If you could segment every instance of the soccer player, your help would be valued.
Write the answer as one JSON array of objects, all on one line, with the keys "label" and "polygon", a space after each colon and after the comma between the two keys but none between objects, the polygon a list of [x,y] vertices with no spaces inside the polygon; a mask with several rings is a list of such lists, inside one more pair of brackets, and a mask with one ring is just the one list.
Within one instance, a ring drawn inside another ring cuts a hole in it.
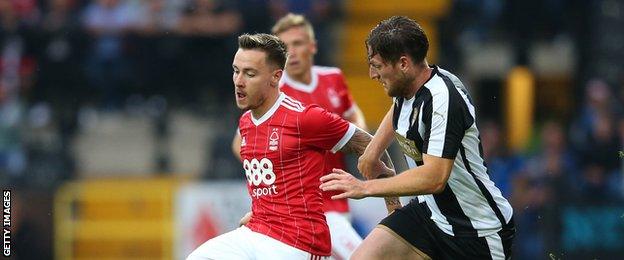
[{"label": "soccer player", "polygon": [[[239,132],[241,136],[241,155],[248,186],[248,191],[252,199],[252,213],[248,222],[243,226],[207,241],[189,255],[188,259],[324,259],[332,252],[329,232],[322,209],[322,198],[319,179],[323,174],[323,159],[326,151],[340,151],[361,154],[372,137],[345,120],[315,105],[306,106],[280,92],[278,85],[283,72],[287,56],[285,44],[275,36],[266,34],[244,35],[238,38],[239,48],[233,60],[233,79],[237,106],[246,111],[239,120]],[[393,173],[388,155],[385,152],[384,158],[369,177],[386,176]],[[386,198],[389,212],[400,205],[398,198]]]},{"label": "soccer player", "polygon": [[[280,90],[287,95],[305,104],[315,104],[345,119],[361,129],[366,130],[365,120],[363,114],[353,99],[349,92],[344,76],[339,68],[314,66],[314,57],[317,51],[314,31],[309,21],[303,15],[288,14],[279,20],[272,29],[272,33],[286,44],[288,52],[288,59],[285,70],[280,81]],[[330,196],[338,194],[337,192],[323,192],[323,207],[330,231],[332,246],[332,254],[335,259],[349,259],[356,247],[361,243],[362,239],[353,228],[349,219],[349,208],[348,199],[332,200]],[[341,152],[333,153],[328,151],[325,155],[324,173],[329,173],[335,168],[346,169],[345,158]],[[233,152],[238,156],[240,149],[240,136],[237,134],[233,143]]]},{"label": "soccer player", "polygon": [[358,167],[363,174],[370,172],[379,160],[381,153],[395,137],[404,153],[409,169],[402,173],[387,179],[360,181],[341,169],[323,177],[321,188],[326,191],[339,189],[343,192],[333,198],[360,198],[372,196],[393,196],[418,195],[418,198],[386,217],[364,240],[353,255],[353,259],[509,259],[512,240],[515,232],[511,206],[488,176],[487,168],[482,155],[479,134],[476,124],[475,108],[465,87],[455,75],[434,65],[429,66],[425,58],[428,48],[428,40],[422,28],[411,18],[394,16],[379,23],[370,33],[366,41],[370,78],[380,81],[389,96],[394,97],[394,103],[381,123],[379,129],[359,160]]}]

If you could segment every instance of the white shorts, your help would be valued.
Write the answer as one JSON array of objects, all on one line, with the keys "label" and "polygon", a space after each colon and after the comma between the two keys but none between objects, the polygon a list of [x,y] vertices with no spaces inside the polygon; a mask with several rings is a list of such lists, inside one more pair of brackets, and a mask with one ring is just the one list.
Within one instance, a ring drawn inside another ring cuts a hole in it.
[{"label": "white shorts", "polygon": [[362,239],[359,235],[353,228],[346,214],[337,212],[326,212],[325,215],[330,232],[332,247],[332,259],[340,260],[341,259],[349,259],[354,250],[362,243]]},{"label": "white shorts", "polygon": [[315,259],[321,259],[325,260],[329,257],[322,257],[314,255],[281,242],[266,235],[255,232],[244,226],[208,240],[192,252],[187,258],[187,260],[198,260],[202,259],[221,260],[232,260],[255,259],[260,260],[265,259],[269,260],[278,259],[300,259],[304,260]]}]

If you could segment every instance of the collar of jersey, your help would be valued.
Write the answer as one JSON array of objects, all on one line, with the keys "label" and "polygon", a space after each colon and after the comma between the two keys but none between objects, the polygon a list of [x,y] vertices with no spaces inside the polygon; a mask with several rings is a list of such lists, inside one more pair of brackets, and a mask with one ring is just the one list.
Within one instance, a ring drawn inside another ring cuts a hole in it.
[{"label": "collar of jersey", "polygon": [[250,112],[250,116],[253,123],[257,126],[261,124],[271,117],[279,107],[282,101],[286,96],[284,93],[280,92],[280,94],[276,101],[270,109],[263,115],[258,119],[255,119],[252,112],[251,114]]},{"label": "collar of jersey", "polygon": [[311,68],[311,80],[310,84],[305,84],[301,82],[297,81],[293,79],[285,72],[282,77],[281,79],[282,83],[286,83],[294,89],[304,92],[308,93],[312,93],[316,88],[318,84],[318,76],[317,74],[313,68]]}]

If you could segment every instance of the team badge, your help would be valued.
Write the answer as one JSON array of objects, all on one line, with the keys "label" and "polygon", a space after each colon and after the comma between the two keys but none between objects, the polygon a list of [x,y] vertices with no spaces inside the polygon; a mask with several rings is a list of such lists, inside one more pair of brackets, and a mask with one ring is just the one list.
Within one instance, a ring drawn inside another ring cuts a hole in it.
[{"label": "team badge", "polygon": [[340,107],[342,102],[341,101],[337,93],[333,88],[329,88],[327,93],[328,97],[329,100],[334,108],[336,108]]},{"label": "team badge", "polygon": [[273,128],[269,138],[269,150],[274,151],[275,151],[278,149],[279,137],[278,132],[278,128]]},{"label": "team badge", "polygon": [[395,136],[397,141],[398,141],[400,147],[404,153],[406,155],[418,162],[422,162],[423,161],[422,154],[416,146],[414,141],[407,138],[395,132]]}]

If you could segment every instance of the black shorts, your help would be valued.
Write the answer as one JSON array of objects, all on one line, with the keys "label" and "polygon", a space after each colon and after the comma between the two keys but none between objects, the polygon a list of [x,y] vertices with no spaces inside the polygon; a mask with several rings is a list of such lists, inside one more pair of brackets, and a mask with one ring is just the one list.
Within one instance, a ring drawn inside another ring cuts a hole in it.
[{"label": "black shorts", "polygon": [[484,237],[455,237],[447,234],[440,230],[430,218],[430,211],[424,203],[419,203],[415,200],[404,207],[395,211],[380,222],[383,228],[387,228],[392,233],[398,235],[400,239],[408,243],[416,249],[434,259],[510,259],[512,242],[515,232],[513,225],[513,220],[504,228],[497,233]]}]

